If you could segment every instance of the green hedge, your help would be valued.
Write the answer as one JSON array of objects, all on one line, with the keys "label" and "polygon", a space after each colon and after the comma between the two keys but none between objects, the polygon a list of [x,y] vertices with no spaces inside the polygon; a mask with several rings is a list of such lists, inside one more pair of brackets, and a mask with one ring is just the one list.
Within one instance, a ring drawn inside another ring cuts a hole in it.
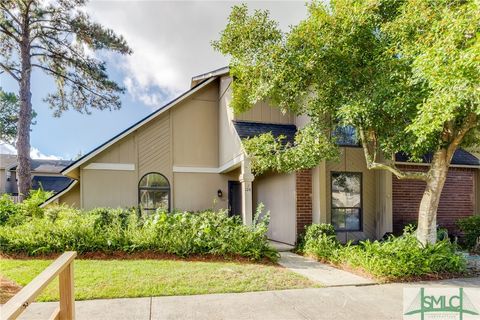
[{"label": "green hedge", "polygon": [[336,264],[345,265],[352,268],[359,268],[376,277],[387,279],[398,279],[435,274],[456,273],[465,272],[466,262],[463,256],[456,251],[456,246],[447,239],[439,241],[434,245],[422,246],[412,232],[407,231],[400,237],[390,236],[386,241],[361,241],[357,246],[350,243],[343,245],[337,241],[335,235],[331,233],[333,227],[313,225],[307,229],[304,242],[303,252],[320,260]]},{"label": "green hedge", "polygon": [[464,234],[465,239],[464,240],[466,245],[469,249],[473,249],[476,245],[477,241],[480,237],[480,215],[472,216],[458,220],[458,225],[460,229]]},{"label": "green hedge", "polygon": [[144,251],[152,251],[177,255],[183,257],[196,254],[209,254],[225,256],[233,256],[237,255],[256,260],[266,257],[273,260],[277,259],[278,253],[269,245],[266,237],[268,217],[257,222],[252,226],[244,226],[237,217],[228,217],[225,211],[215,212],[210,211],[199,213],[180,212],[176,213],[159,213],[140,219],[135,210],[111,209],[101,208],[88,211],[83,211],[64,206],[58,206],[42,210],[42,215],[28,216],[22,215],[23,222],[19,223],[14,214],[0,228],[0,251],[7,253],[19,253],[34,255],[74,250],[80,253],[100,251],[104,252],[123,251],[127,252]]}]

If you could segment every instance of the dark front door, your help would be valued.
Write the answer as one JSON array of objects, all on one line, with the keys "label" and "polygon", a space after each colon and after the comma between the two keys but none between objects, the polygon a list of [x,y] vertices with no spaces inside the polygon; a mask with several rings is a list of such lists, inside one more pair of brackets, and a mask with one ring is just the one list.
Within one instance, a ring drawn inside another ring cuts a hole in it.
[{"label": "dark front door", "polygon": [[229,214],[230,216],[237,215],[241,216],[242,210],[242,200],[241,183],[237,181],[229,181],[228,184],[228,202]]}]

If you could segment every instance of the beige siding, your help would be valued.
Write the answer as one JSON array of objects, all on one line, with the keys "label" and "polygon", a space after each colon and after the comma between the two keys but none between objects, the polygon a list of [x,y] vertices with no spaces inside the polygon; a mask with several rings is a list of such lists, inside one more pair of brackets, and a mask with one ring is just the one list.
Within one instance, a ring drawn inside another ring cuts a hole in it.
[{"label": "beige siding", "polygon": [[[127,136],[116,143],[106,150],[102,152],[98,155],[89,161],[88,163],[136,163],[136,159],[135,138],[135,134],[130,134],[132,135]],[[86,164],[81,167],[84,167],[88,164]]]},{"label": "beige siding", "polygon": [[[158,172],[166,176],[172,186],[172,207],[181,209],[200,210],[211,208],[218,189],[223,189],[225,196],[218,201],[218,207],[227,208],[227,176],[218,174],[173,174],[173,166],[198,167],[218,167],[218,139],[219,135],[218,124],[218,82],[214,82],[190,98],[179,104],[114,144],[81,166],[80,175],[80,203],[83,208],[92,208],[101,206],[118,207],[130,207],[138,205],[138,181],[145,173]],[[135,169],[131,171],[125,170],[86,169],[89,165],[98,163],[133,164]]]},{"label": "beige siding", "polygon": [[392,194],[392,174],[387,171],[381,170],[379,171],[375,171],[376,181],[376,237],[381,238],[387,233],[393,231],[393,217]]},{"label": "beige siding", "polygon": [[230,87],[231,83],[231,77],[223,77],[220,79],[219,92],[220,97],[219,106],[219,126],[218,124],[219,132],[219,166],[223,166],[242,154],[242,149],[241,142],[236,132],[232,122],[234,118],[233,111],[230,107],[230,103],[232,96],[232,92]]},{"label": "beige siding", "polygon": [[173,151],[173,160],[174,166],[203,167],[218,167],[218,139],[219,135],[218,128],[218,83],[212,83],[199,94],[184,102],[172,109]]},{"label": "beige siding", "polygon": [[[174,173],[174,192],[175,196],[174,203],[174,207],[181,210],[196,211],[209,209],[213,208],[218,209],[222,208],[226,209],[228,205],[228,189],[227,191],[229,177],[227,175],[203,173]],[[216,195],[219,189],[222,190],[223,195],[221,199]]]},{"label": "beige siding", "polygon": [[0,195],[4,193],[5,193],[6,189],[6,174],[4,169],[0,169]]},{"label": "beige siding", "polygon": [[97,207],[133,207],[137,205],[138,198],[137,183],[137,175],[135,171],[96,170],[82,170],[81,188],[82,192],[82,199],[83,203],[82,207],[86,209],[91,209]]},{"label": "beige siding", "polygon": [[[136,153],[135,133],[127,136],[93,158],[88,162],[81,166],[80,171],[80,199],[81,207],[88,209],[105,206],[112,207],[131,207],[137,205],[137,169],[138,167]],[[132,171],[104,170],[99,170],[85,169],[88,165],[94,163],[127,163],[134,164],[136,170]]]},{"label": "beige siding", "polygon": [[172,179],[171,148],[171,138],[170,117],[170,113],[167,112],[138,130],[136,137],[138,151],[138,179],[150,172],[157,172],[163,174],[170,180]]},{"label": "beige siding", "polygon": [[375,223],[376,207],[376,188],[375,184],[376,180],[374,171],[368,170],[365,160],[362,148],[341,148],[341,154],[339,162],[326,162],[325,190],[327,191],[326,196],[326,211],[327,213],[325,221],[330,223],[331,219],[331,172],[339,171],[340,172],[362,172],[362,212],[363,232],[340,232],[338,235],[339,240],[343,241],[376,237]]},{"label": "beige siding", "polygon": [[289,112],[285,114],[278,108],[272,107],[266,102],[258,102],[249,110],[241,114],[235,115],[235,120],[249,121],[270,123],[285,124],[292,124],[296,121],[294,115]]},{"label": "beige siding", "polygon": [[74,187],[65,194],[59,197],[58,202],[63,204],[67,204],[69,206],[76,207],[80,207],[80,185],[77,183]]},{"label": "beige siding", "polygon": [[270,222],[268,232],[269,239],[290,244],[294,244],[296,240],[296,219],[295,196],[296,189],[295,180],[295,173],[291,174],[270,174],[255,178],[253,185],[253,198],[254,208],[263,202],[266,211],[270,211]]}]

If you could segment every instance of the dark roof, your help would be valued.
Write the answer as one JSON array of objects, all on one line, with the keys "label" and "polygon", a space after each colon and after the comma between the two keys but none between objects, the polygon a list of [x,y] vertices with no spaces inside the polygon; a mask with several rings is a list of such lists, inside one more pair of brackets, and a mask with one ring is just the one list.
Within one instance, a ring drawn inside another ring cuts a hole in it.
[{"label": "dark roof", "polygon": [[[31,170],[34,172],[55,173],[59,173],[66,167],[70,165],[74,161],[64,160],[52,160],[36,159],[32,159],[31,162]],[[10,169],[11,171],[15,171],[17,166],[15,163]]]},{"label": "dark roof", "polygon": [[293,143],[297,129],[295,125],[278,124],[264,123],[255,122],[239,121],[233,121],[236,130],[241,139],[251,138],[252,137],[271,132],[274,137],[276,138],[281,135],[287,137],[282,141],[286,143],[288,142]]},{"label": "dark roof", "polygon": [[61,192],[69,186],[74,180],[67,177],[61,176],[34,176],[32,179],[32,189],[39,189],[41,188],[46,191],[51,191],[55,193]]},{"label": "dark roof", "polygon": [[[472,154],[462,149],[457,149],[455,152],[451,162],[451,164],[455,165],[480,166],[480,160]],[[395,159],[398,162],[409,162],[409,156],[403,152],[401,153],[397,153]],[[422,163],[431,163],[433,156],[432,152],[422,157]]]}]

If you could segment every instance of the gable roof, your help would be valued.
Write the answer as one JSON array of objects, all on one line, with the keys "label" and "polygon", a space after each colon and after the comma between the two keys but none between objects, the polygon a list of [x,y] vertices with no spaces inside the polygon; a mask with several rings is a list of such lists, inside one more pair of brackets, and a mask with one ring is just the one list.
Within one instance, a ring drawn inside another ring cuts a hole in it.
[{"label": "gable roof", "polygon": [[[479,166],[480,166],[480,160],[472,154],[465,150],[461,149],[457,149],[454,154],[452,158],[451,164],[454,165]],[[409,156],[401,151],[401,153],[397,153],[395,157],[395,161],[400,162],[409,162]],[[432,152],[422,157],[422,163],[431,163],[433,156]],[[411,164],[415,164],[413,161]]]},{"label": "gable roof", "polygon": [[271,133],[276,139],[281,135],[286,136],[282,143],[294,143],[295,136],[297,129],[295,125],[289,124],[278,124],[264,123],[244,121],[235,121],[234,119],[233,123],[238,135],[242,139],[250,138],[256,136],[267,133]]},{"label": "gable roof", "polygon": [[61,171],[62,174],[67,174],[72,171],[104,150],[118,141],[131,133],[152,120],[180,102],[191,96],[193,94],[214,81],[217,77],[211,77],[201,82],[196,85],[173,100],[169,102],[152,113],[134,124],[113,137],[91,151],[72,163]]},{"label": "gable roof", "polygon": [[[72,163],[74,161],[62,160],[56,160],[36,159],[32,159],[31,162],[31,170],[34,172],[55,173],[59,173],[66,167]],[[10,171],[14,171],[17,169],[17,165],[15,162],[12,167],[9,168]]]}]

